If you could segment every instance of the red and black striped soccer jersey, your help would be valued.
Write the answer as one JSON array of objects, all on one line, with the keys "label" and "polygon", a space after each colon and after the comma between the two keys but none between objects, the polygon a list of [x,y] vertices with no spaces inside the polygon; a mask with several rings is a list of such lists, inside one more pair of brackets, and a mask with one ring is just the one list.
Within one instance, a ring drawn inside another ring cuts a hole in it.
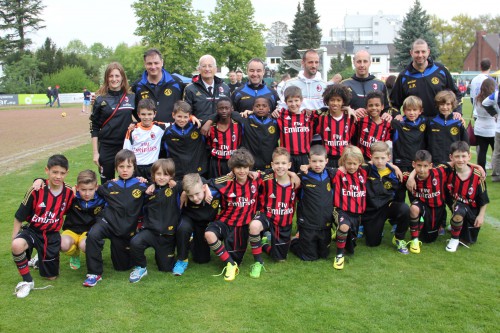
[{"label": "red and black striped soccer jersey", "polygon": [[358,121],[357,125],[356,136],[356,144],[362,152],[364,157],[371,160],[371,154],[370,147],[373,142],[382,141],[389,141],[391,132],[390,131],[391,126],[390,123],[384,120],[379,124],[375,123],[370,117],[364,117]]},{"label": "red and black striped soccer jersey", "polygon": [[280,115],[277,120],[280,131],[280,146],[286,148],[291,154],[296,155],[305,154],[309,153],[311,143],[313,136],[314,124],[313,117],[308,117],[305,112],[295,114],[286,109],[282,109]]},{"label": "red and black striped soccer jersey", "polygon": [[367,171],[360,167],[354,174],[344,173],[335,168],[332,181],[334,192],[334,207],[338,208],[346,212],[358,214],[364,213],[366,206],[366,189]]},{"label": "red and black striped soccer jersey", "polygon": [[21,204],[15,215],[16,219],[21,222],[26,221],[30,223],[30,228],[40,231],[57,232],[61,229],[64,221],[64,216],[70,208],[74,196],[73,192],[69,186],[64,184],[61,192],[57,195],[53,195],[49,188],[47,179],[46,182],[45,180],[46,186],[36,191],[30,188],[25,195],[24,199]]},{"label": "red and black striped soccer jersey", "polygon": [[[425,179],[420,179],[415,176],[416,190],[412,191],[412,195],[421,202],[432,208],[443,206],[445,204],[446,186],[447,178],[451,168],[447,165],[441,165],[437,167],[429,170],[429,176]],[[405,172],[404,182],[405,184],[408,176]]]},{"label": "red and black striped soccer jersey", "polygon": [[225,131],[221,131],[217,129],[217,123],[211,126],[209,134],[207,138],[207,143],[210,148],[210,155],[218,159],[222,159],[229,160],[233,152],[239,148],[241,144],[241,140],[242,134],[241,125],[236,122],[231,120],[229,127]]},{"label": "red and black striped soccer jersey", "polygon": [[239,184],[236,179],[228,176],[224,176],[210,180],[209,184],[211,190],[215,190],[214,197],[216,198],[220,198],[221,210],[217,216],[216,219],[230,226],[241,226],[248,225],[256,212],[259,188],[262,184],[262,180],[260,177],[253,180],[249,178],[247,180],[244,184]]},{"label": "red and black striped soccer jersey", "polygon": [[263,176],[263,182],[259,197],[259,210],[263,213],[265,213],[269,221],[272,221],[275,225],[284,227],[292,224],[293,217],[295,210],[295,205],[297,196],[296,189],[293,188],[292,184],[284,185],[279,184],[275,177],[274,171]]},{"label": "red and black striped soccer jersey", "polygon": [[345,146],[349,145],[355,132],[355,128],[354,119],[343,113],[341,120],[337,120],[330,115],[329,112],[325,112],[317,116],[316,120],[315,133],[320,135],[324,146],[328,155],[339,158],[340,157]]},{"label": "red and black striped soccer jersey", "polygon": [[448,177],[448,190],[454,201],[463,203],[473,208],[479,208],[489,203],[489,199],[487,194],[485,182],[481,180],[481,173],[477,167],[471,166],[472,170],[470,177],[464,181],[457,175],[455,171],[450,173]]}]

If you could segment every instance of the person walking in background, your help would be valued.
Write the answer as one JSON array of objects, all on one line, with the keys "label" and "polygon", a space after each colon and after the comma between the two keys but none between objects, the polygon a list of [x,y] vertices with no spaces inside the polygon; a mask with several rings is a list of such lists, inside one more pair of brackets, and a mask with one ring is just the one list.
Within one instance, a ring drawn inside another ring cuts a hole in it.
[{"label": "person walking in background", "polygon": [[47,98],[48,96],[48,101],[45,105],[47,106],[48,104],[51,108],[52,106],[52,90],[51,86],[48,86],[46,93]]},{"label": "person walking in background", "polygon": [[90,90],[89,92],[85,86],[83,89],[83,95],[84,97],[82,109],[82,113],[88,114],[89,112],[90,107],[91,95]]},{"label": "person walking in background", "polygon": [[52,91],[52,96],[53,98],[52,105],[55,105],[56,101],[57,101],[58,108],[62,107],[60,106],[59,91],[60,86],[58,85],[56,85],[54,89]]}]

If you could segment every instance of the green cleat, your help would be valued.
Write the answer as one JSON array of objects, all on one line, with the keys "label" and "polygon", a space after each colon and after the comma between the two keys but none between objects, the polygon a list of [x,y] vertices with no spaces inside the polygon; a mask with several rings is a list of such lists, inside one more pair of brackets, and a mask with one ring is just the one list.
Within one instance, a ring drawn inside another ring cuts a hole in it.
[{"label": "green cleat", "polygon": [[409,254],[407,247],[407,243],[403,240],[399,240],[394,236],[392,241],[393,243],[397,248],[398,252],[399,252],[402,254]]},{"label": "green cleat", "polygon": [[265,268],[263,264],[257,261],[251,267],[250,277],[255,278],[260,278],[260,276],[263,269],[265,272]]},{"label": "green cleat", "polygon": [[80,256],[79,255],[77,256],[71,256],[69,261],[70,267],[70,268],[74,270],[78,270],[81,266],[80,260]]},{"label": "green cleat", "polygon": [[419,238],[416,238],[409,242],[410,248],[410,252],[412,253],[419,254],[420,252],[420,245],[423,243],[417,239]]}]

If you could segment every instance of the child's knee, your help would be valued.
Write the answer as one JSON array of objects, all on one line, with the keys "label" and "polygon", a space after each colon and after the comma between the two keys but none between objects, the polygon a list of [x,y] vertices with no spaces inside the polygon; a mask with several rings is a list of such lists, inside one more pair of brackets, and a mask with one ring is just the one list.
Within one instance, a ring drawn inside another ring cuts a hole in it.
[{"label": "child's knee", "polygon": [[455,213],[452,217],[452,222],[459,222],[457,223],[463,222],[463,216],[456,214]]},{"label": "child's knee", "polygon": [[19,254],[27,250],[28,246],[27,241],[22,238],[17,238],[12,241],[11,248],[12,252],[16,254]]},{"label": "child's knee", "polygon": [[350,228],[349,229],[349,225],[345,224],[341,224],[339,227],[339,230],[344,233],[347,233],[348,232]]},{"label": "child's knee", "polygon": [[80,241],[79,246],[80,251],[84,252],[85,254],[86,248],[86,239],[82,239],[84,240]]},{"label": "child's knee", "polygon": [[420,214],[420,208],[416,205],[412,205],[410,208],[410,218],[417,218]]},{"label": "child's knee", "polygon": [[208,244],[211,244],[217,241],[217,237],[214,233],[210,231],[206,231],[205,234],[205,239],[207,240]]},{"label": "child's knee", "polygon": [[258,220],[252,220],[249,225],[249,233],[251,234],[255,234],[259,233],[264,230],[263,229],[262,223]]},{"label": "child's knee", "polygon": [[[68,252],[74,245],[74,239],[68,236],[62,236],[61,241],[61,251],[64,252]],[[75,248],[76,250],[76,245]]]}]

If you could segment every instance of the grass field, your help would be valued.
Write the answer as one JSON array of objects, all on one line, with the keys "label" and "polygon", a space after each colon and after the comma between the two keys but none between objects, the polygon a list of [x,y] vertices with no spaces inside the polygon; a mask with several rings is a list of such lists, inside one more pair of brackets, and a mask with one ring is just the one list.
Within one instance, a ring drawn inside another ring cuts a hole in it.
[{"label": "grass field", "polygon": [[[491,203],[487,211],[487,222],[481,231],[478,242],[469,249],[462,247],[454,254],[444,251],[445,241],[449,236],[440,237],[435,244],[424,244],[421,254],[404,256],[397,253],[391,244],[389,227],[386,228],[382,245],[377,248],[368,248],[360,241],[354,256],[349,258],[343,271],[332,269],[333,253],[328,260],[313,262],[302,262],[291,254],[285,263],[275,263],[266,259],[267,272],[257,281],[248,276],[252,259],[248,251],[237,279],[232,283],[224,282],[222,276],[212,277],[221,271],[223,266],[215,256],[209,264],[201,265],[191,264],[185,275],[179,278],[156,270],[152,251],[147,251],[149,274],[139,284],[128,283],[129,272],[115,272],[112,268],[107,247],[104,255],[105,269],[103,280],[94,288],[81,287],[86,270],[73,271],[69,268],[67,256],[61,255],[61,276],[53,282],[42,279],[36,271],[32,272],[36,287],[54,286],[44,290],[35,290],[25,299],[17,299],[12,293],[20,279],[10,253],[10,246],[13,216],[27,188],[35,177],[43,175],[44,160],[0,179],[0,245],[1,282],[0,295],[0,332],[268,332],[498,332],[500,327],[500,290],[498,282],[500,271],[497,248],[500,232],[500,183],[487,183]],[[66,182],[74,184],[78,171],[92,167],[90,144],[65,152],[70,162],[70,173]]]}]

